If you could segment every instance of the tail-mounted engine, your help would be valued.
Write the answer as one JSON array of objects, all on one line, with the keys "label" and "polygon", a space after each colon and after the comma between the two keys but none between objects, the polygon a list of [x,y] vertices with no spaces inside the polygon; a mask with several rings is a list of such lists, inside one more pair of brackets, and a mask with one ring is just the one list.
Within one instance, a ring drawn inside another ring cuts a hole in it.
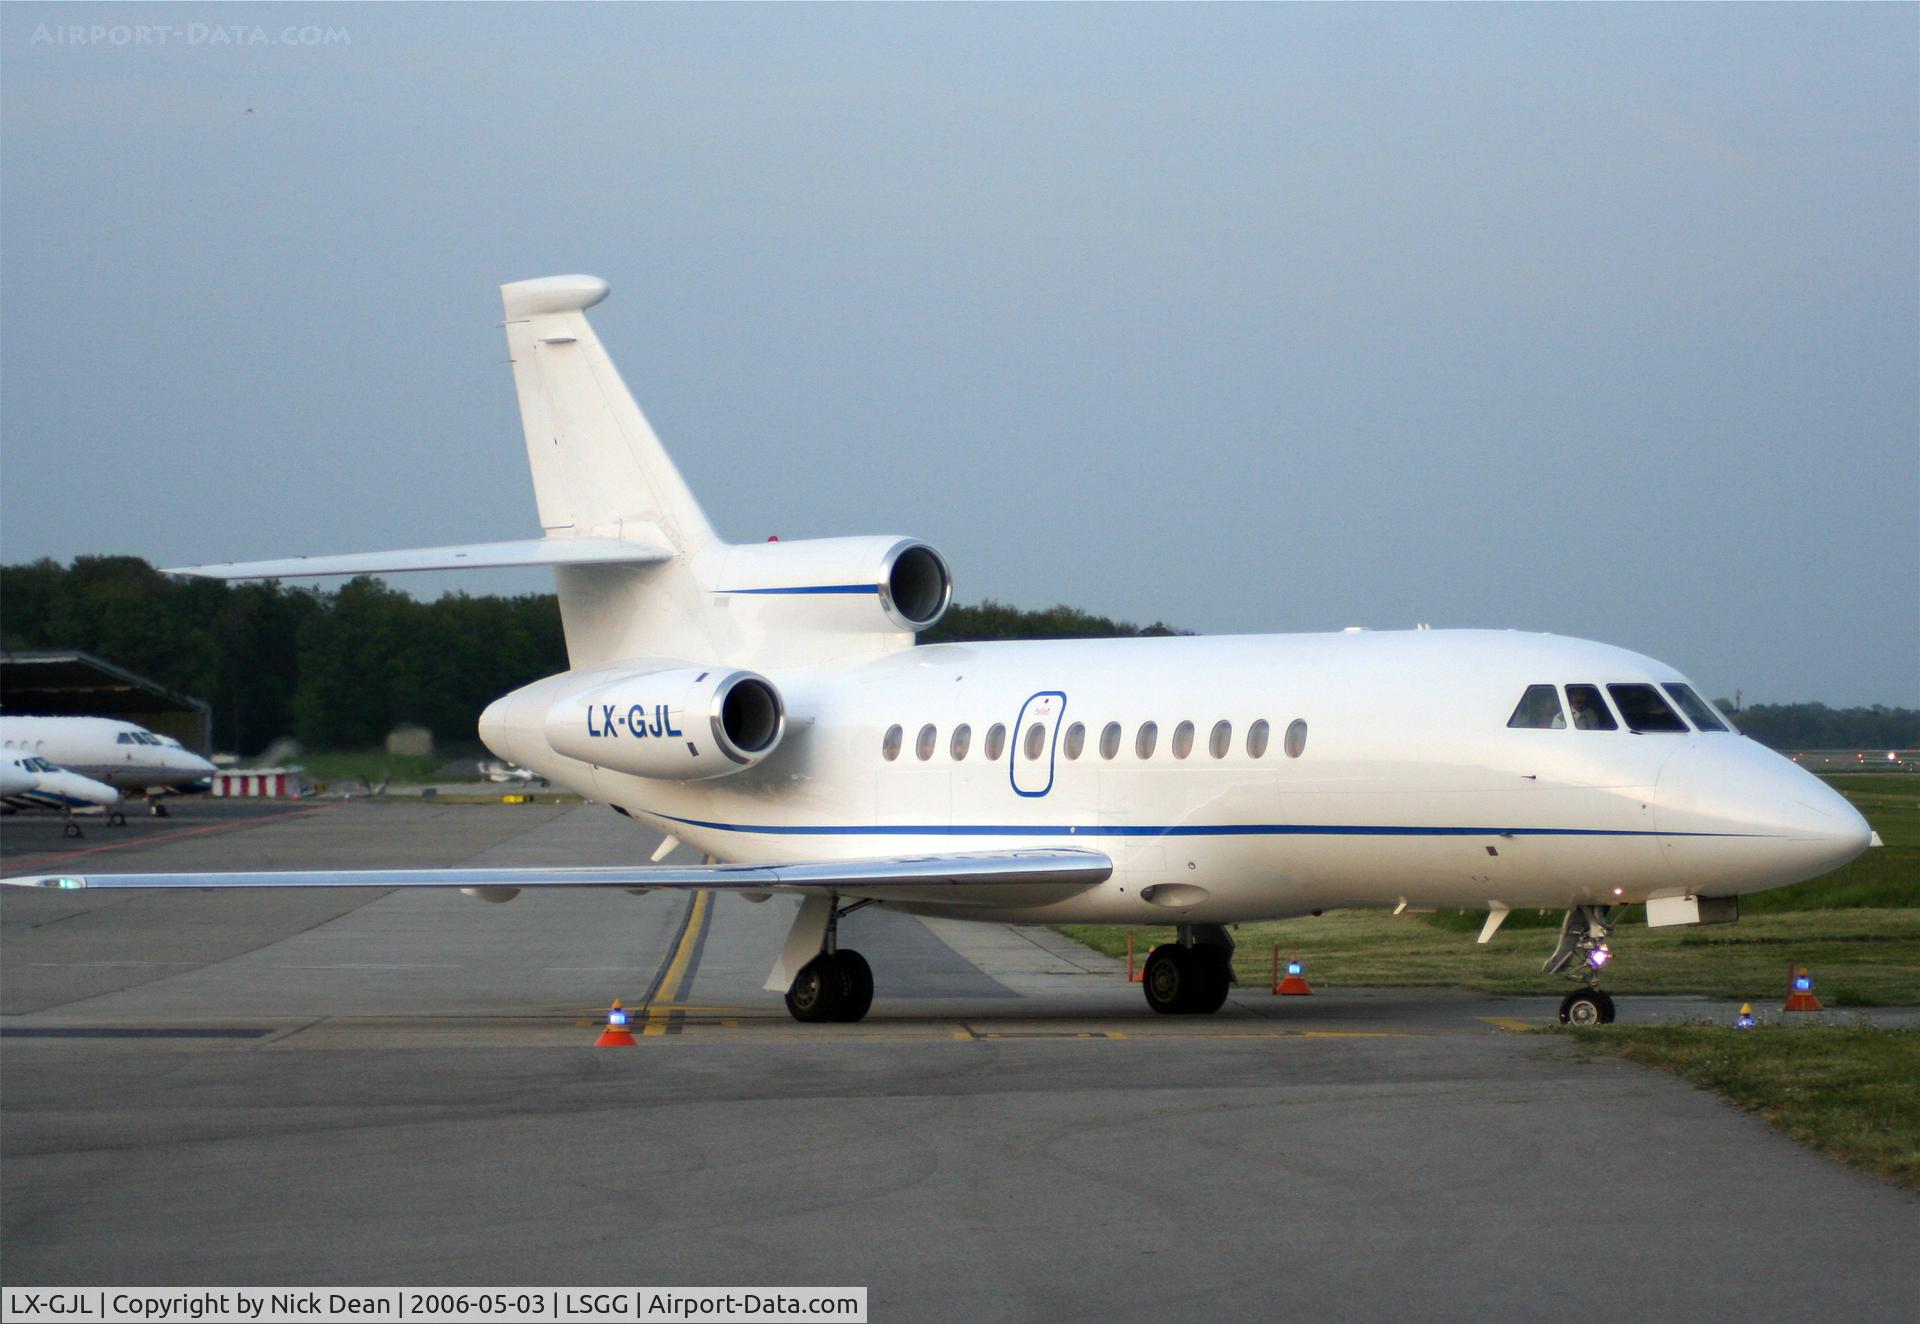
[{"label": "tail-mounted engine", "polygon": [[700,575],[718,610],[752,618],[763,629],[837,633],[917,633],[935,624],[947,610],[952,596],[952,578],[946,562],[936,550],[920,541],[883,536],[808,540],[725,546],[699,567]]},{"label": "tail-mounted engine", "polygon": [[776,748],[784,732],[785,716],[780,694],[766,678],[737,668],[688,668],[630,674],[557,699],[546,709],[541,730],[550,749],[567,757],[640,777],[698,781],[736,772],[759,762]]}]

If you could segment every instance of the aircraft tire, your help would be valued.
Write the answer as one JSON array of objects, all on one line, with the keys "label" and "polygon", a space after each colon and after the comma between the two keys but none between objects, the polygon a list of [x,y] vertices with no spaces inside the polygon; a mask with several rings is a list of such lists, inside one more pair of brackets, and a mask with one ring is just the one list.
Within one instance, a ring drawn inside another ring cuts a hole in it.
[{"label": "aircraft tire", "polygon": [[126,824],[125,814],[119,811],[114,811],[109,816],[108,821],[110,826],[117,827],[124,827]]},{"label": "aircraft tire", "polygon": [[1230,954],[1225,948],[1215,945],[1199,945],[1192,949],[1196,974],[1191,1001],[1185,1010],[1191,1014],[1213,1014],[1224,1005],[1232,984]]},{"label": "aircraft tire", "polygon": [[69,838],[77,838],[82,836],[82,832],[78,824],[69,822],[65,824],[64,835]]},{"label": "aircraft tire", "polygon": [[1148,956],[1142,978],[1142,987],[1149,1005],[1155,1012],[1163,1014],[1185,1014],[1191,1010],[1198,978],[1197,964],[1190,949],[1174,944],[1167,944],[1155,948]]},{"label": "aircraft tire", "polygon": [[870,1009],[874,991],[874,981],[869,963],[857,951],[841,949],[830,958],[834,963],[840,983],[839,999],[830,1018],[836,1022],[851,1023],[861,1021]]},{"label": "aircraft tire", "polygon": [[1566,995],[1560,1006],[1559,1019],[1562,1024],[1581,1026],[1612,1024],[1615,1018],[1615,1009],[1612,997],[1598,989],[1581,989]]},{"label": "aircraft tire", "polygon": [[786,1005],[795,1020],[808,1023],[819,1023],[833,1020],[846,984],[831,956],[823,954],[801,969],[785,995]]}]

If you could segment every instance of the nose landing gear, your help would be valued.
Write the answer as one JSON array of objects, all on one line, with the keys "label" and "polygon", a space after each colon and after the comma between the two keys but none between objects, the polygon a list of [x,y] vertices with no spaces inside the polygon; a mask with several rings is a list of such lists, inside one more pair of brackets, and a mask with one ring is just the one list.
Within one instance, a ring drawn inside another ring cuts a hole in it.
[{"label": "nose landing gear", "polygon": [[1618,919],[1618,909],[1594,905],[1579,905],[1570,909],[1562,924],[1557,945],[1543,967],[1543,973],[1562,973],[1583,986],[1563,998],[1559,1011],[1560,1023],[1581,1026],[1613,1023],[1616,1014],[1612,998],[1597,987],[1600,973],[1613,957],[1607,942]]}]

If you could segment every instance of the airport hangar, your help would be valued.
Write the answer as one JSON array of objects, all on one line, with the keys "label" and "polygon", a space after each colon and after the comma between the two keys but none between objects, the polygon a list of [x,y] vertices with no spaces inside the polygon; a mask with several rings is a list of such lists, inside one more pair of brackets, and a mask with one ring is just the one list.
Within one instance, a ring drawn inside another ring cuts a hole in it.
[{"label": "airport hangar", "polygon": [[8,651],[0,655],[0,710],[13,715],[101,717],[130,722],[179,741],[188,749],[204,755],[211,751],[211,705],[85,652],[69,649]]}]

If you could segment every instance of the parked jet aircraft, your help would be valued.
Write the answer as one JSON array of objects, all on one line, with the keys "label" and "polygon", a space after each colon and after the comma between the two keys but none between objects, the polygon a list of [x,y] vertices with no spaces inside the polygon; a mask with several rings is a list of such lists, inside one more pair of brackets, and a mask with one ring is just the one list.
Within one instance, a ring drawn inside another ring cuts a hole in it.
[{"label": "parked jet aircraft", "polygon": [[37,754],[62,767],[125,792],[143,794],[152,813],[165,817],[166,811],[158,798],[175,788],[187,787],[214,774],[214,765],[168,738],[161,737],[133,723],[106,718],[75,716],[0,716],[0,748]]},{"label": "parked jet aircraft", "polygon": [[42,757],[10,750],[0,757],[0,801],[9,813],[21,810],[49,810],[65,815],[65,836],[76,837],[83,835],[73,816],[76,811],[103,811],[112,826],[125,826],[125,817],[118,807],[122,798],[117,789],[59,766]]},{"label": "parked jet aircraft", "polygon": [[1488,908],[1485,941],[1512,907],[1567,908],[1547,969],[1575,977],[1562,1018],[1605,1022],[1614,1010],[1597,983],[1622,906],[1645,901],[1652,925],[1734,919],[1739,894],[1809,879],[1852,859],[1870,843],[1865,821],[1819,780],[1738,734],[1674,667],[1616,647],[1547,635],[1475,630],[911,646],[951,600],[948,563],[928,544],[897,535],[738,545],[720,540],[628,392],[583,313],[608,294],[600,279],[565,275],[503,286],[507,335],[544,537],[516,542],[181,568],[180,573],[242,578],[529,564],[554,565],[571,669],[501,697],[480,716],[481,737],[495,753],[727,862],[714,865],[117,875],[11,880],[55,887],[446,886],[504,900],[523,887],[709,888],[800,896],[797,917],[768,982],[799,1020],[860,1020],[874,995],[866,960],[837,943],[837,920],[870,903],[922,914],[1023,923],[1174,923],[1180,939],[1149,954],[1144,983],[1148,1005],[1166,1014],[1214,1011],[1229,991],[1230,924],[1354,906]]}]

